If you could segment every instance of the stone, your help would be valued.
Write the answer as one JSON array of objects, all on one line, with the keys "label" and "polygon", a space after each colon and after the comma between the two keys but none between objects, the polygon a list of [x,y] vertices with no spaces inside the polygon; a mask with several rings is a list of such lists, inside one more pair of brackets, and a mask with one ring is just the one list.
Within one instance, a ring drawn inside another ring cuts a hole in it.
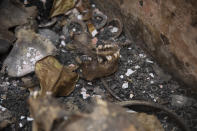
[{"label": "stone", "polygon": [[38,32],[39,34],[48,39],[55,45],[58,45],[59,39],[59,35],[53,31],[49,29],[39,29]]},{"label": "stone", "polygon": [[121,19],[127,36],[132,39],[152,56],[161,66],[164,70],[169,72],[176,78],[182,81],[189,86],[195,88],[197,91],[197,69],[196,71],[197,63],[197,40],[197,14],[196,16],[197,8],[197,0],[191,0],[187,1],[183,0],[145,0],[140,1],[132,0],[116,0],[112,1],[100,0],[95,0],[97,7],[110,17],[117,17]]},{"label": "stone", "polygon": [[55,46],[53,45],[51,41],[34,32],[33,30],[29,29],[21,28],[16,32],[17,40],[12,49],[10,53],[3,63],[3,65],[2,72],[5,73],[7,69],[7,71],[8,75],[12,77],[20,77],[25,75],[34,71],[35,67],[35,63],[39,60],[49,55],[55,55],[57,50]]}]

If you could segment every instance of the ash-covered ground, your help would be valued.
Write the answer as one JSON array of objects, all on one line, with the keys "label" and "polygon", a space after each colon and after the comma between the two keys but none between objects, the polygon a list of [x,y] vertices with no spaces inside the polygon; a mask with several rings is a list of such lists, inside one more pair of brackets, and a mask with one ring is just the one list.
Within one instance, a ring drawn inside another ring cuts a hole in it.
[{"label": "ash-covered ground", "polygon": [[[163,71],[155,61],[138,46],[135,42],[131,41],[129,45],[125,46],[120,50],[120,54],[119,67],[117,72],[110,76],[103,78],[106,82],[108,86],[116,96],[125,101],[128,100],[144,100],[153,102],[158,103],[165,106],[175,112],[179,117],[183,119],[187,126],[193,131],[197,130],[197,94],[179,82],[173,79],[168,73]],[[21,82],[21,78],[11,78],[6,75],[1,74],[0,79],[0,110],[4,107],[12,113],[16,120],[16,122],[4,130],[22,130],[26,131],[31,130],[32,119],[29,112],[27,100],[29,95],[29,90],[25,88],[19,86]],[[75,89],[69,96],[65,97],[58,97],[59,101],[63,104],[68,104],[74,110],[79,110],[83,111],[88,110],[88,104],[91,98],[95,96],[100,97],[108,101],[113,102],[118,101],[107,91],[102,82],[100,78],[92,81],[87,81],[80,78],[76,85]],[[62,64],[67,65],[74,63],[75,58],[76,54],[68,50],[63,46],[58,46],[61,45],[61,40],[57,46],[59,51],[57,58]],[[157,115],[166,131],[178,131],[180,130],[176,124],[173,119],[169,119],[169,117],[164,113],[160,112],[154,113],[154,111],[148,111],[149,113]],[[96,37],[100,40],[105,40],[110,39],[109,31],[104,31],[99,33]],[[127,39],[123,32],[121,36],[113,41],[124,41]],[[55,31],[60,38],[60,34],[57,29],[54,27],[49,29]],[[0,62],[1,66],[5,58],[6,57],[2,57]],[[40,13],[44,20],[44,15],[40,12]],[[35,74],[31,74],[28,76],[32,76]],[[67,44],[68,41],[64,42]]]}]

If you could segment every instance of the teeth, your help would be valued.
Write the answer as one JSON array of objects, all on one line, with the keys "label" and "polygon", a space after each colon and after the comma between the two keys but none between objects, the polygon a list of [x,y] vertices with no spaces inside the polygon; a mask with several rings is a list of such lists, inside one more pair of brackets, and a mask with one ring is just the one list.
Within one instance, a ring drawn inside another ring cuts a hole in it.
[{"label": "teeth", "polygon": [[103,62],[103,59],[102,58],[98,58],[98,62],[101,63]]},{"label": "teeth", "polygon": [[114,57],[117,58],[120,56],[119,51],[115,53],[114,52]]},{"label": "teeth", "polygon": [[90,57],[86,58],[91,61],[93,59]]},{"label": "teeth", "polygon": [[109,62],[110,61],[112,60],[112,56],[106,56],[106,58]]},{"label": "teeth", "polygon": [[100,45],[99,44],[98,49],[102,49],[103,47],[104,46]]},{"label": "teeth", "polygon": [[104,48],[108,48],[113,47],[112,45],[105,45]]}]

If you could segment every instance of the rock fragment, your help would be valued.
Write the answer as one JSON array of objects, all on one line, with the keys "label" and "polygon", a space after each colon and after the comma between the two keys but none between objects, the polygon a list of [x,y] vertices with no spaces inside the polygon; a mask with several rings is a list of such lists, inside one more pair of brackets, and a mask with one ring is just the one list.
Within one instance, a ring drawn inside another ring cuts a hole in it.
[{"label": "rock fragment", "polygon": [[18,38],[13,48],[8,56],[4,62],[2,72],[4,72],[5,74],[6,69],[9,76],[14,77],[20,77],[25,75],[34,71],[35,65],[36,62],[46,56],[51,55],[55,55],[56,51],[56,49],[55,47],[50,40],[47,39],[38,34],[36,34],[33,30],[29,29],[21,28],[16,33],[17,38]]}]

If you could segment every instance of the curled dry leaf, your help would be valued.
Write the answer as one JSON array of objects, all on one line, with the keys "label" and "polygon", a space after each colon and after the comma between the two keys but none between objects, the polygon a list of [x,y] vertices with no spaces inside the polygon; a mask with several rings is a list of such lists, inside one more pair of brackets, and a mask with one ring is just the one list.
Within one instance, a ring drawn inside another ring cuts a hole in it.
[{"label": "curled dry leaf", "polygon": [[52,94],[54,96],[66,96],[68,95],[74,90],[75,86],[76,83],[78,79],[78,75],[73,71],[77,68],[75,67],[70,67],[72,66],[67,67],[62,65],[52,56],[47,56],[49,57],[44,58],[36,63],[35,70],[35,72],[40,82],[41,90],[41,96],[45,96],[48,93]]},{"label": "curled dry leaf", "polygon": [[152,115],[148,115],[144,113],[128,113],[125,109],[118,105],[108,103],[100,99],[96,99],[95,103],[91,103],[88,109],[90,113],[71,112],[64,108],[62,104],[58,103],[54,98],[48,96],[48,97],[41,98],[35,99],[31,98],[29,99],[30,111],[34,119],[33,124],[33,131],[38,131],[42,130],[47,131],[78,131],[80,128],[80,131],[114,131],[115,128],[118,131],[156,131],[154,130],[160,131],[164,131],[160,122],[156,117]]},{"label": "curled dry leaf", "polygon": [[73,0],[54,0],[53,5],[51,10],[51,14],[50,17],[52,17],[62,14],[66,13],[68,10],[72,9],[75,5],[75,1]]}]

